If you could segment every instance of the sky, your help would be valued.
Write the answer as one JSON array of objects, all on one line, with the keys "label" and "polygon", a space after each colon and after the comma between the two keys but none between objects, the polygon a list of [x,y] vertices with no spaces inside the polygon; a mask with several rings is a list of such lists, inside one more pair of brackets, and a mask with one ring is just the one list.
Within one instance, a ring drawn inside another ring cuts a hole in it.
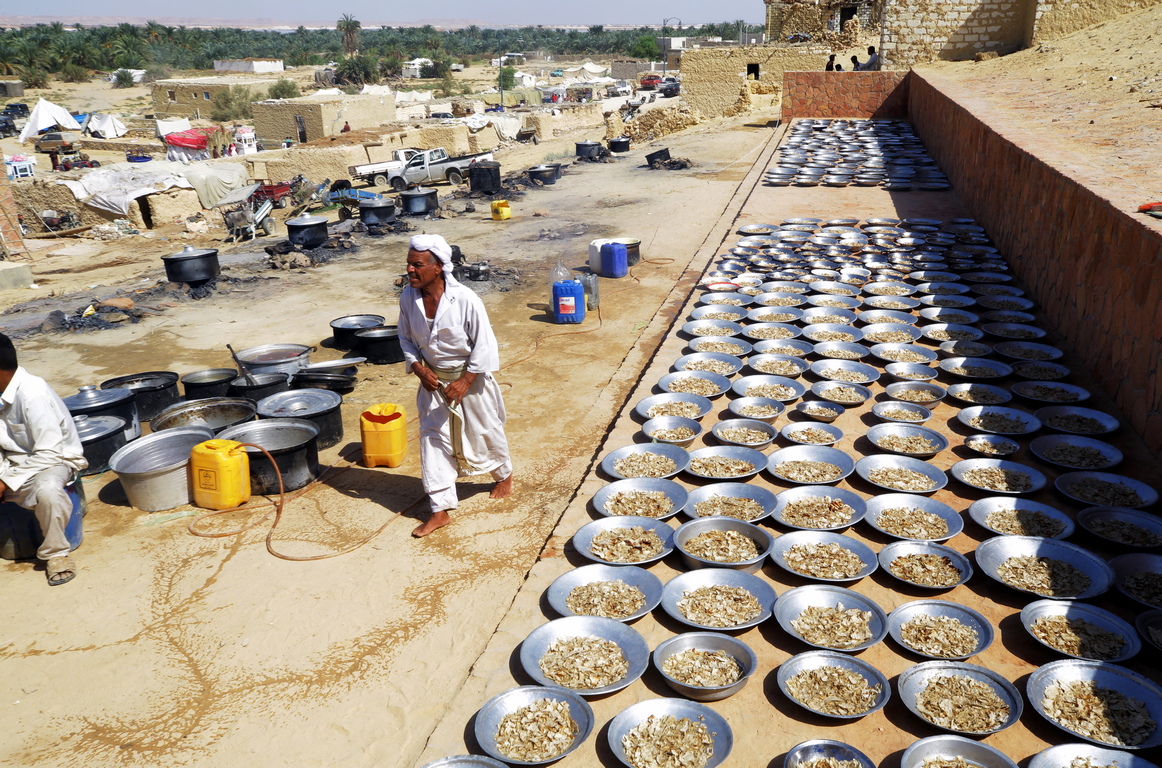
[{"label": "sky", "polygon": [[[664,18],[678,17],[685,24],[693,25],[742,19],[753,24],[762,23],[765,15],[763,0],[723,0],[711,3],[693,0],[667,0],[656,2],[627,2],[615,0],[585,0],[581,2],[553,2],[545,0],[506,0],[492,3],[479,0],[415,0],[411,2],[345,2],[332,5],[310,0],[280,0],[264,3],[239,3],[234,0],[202,0],[195,4],[174,5],[133,0],[103,0],[98,4],[88,0],[43,0],[16,12],[56,17],[65,22],[75,18],[104,16],[149,19],[220,19],[224,21],[269,20],[277,24],[329,26],[343,14],[351,14],[367,27],[416,23],[455,23],[487,25],[660,25]],[[10,7],[6,13],[17,11]]]}]

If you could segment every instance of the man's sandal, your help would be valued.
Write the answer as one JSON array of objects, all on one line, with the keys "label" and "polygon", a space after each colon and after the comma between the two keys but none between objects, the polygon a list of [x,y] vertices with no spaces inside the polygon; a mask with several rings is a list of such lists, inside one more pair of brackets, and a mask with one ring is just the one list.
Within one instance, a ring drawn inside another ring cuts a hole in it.
[{"label": "man's sandal", "polygon": [[56,586],[64,584],[72,580],[76,575],[76,567],[70,556],[53,557],[48,561],[46,569],[48,582],[50,586]]}]

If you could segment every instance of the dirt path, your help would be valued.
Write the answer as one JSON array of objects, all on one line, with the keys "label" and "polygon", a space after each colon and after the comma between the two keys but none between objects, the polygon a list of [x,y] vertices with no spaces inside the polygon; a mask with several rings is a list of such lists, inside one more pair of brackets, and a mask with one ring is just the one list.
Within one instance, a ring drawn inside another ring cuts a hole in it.
[{"label": "dirt path", "polygon": [[[773,137],[766,118],[752,116],[667,137],[672,152],[698,161],[688,172],[652,172],[641,167],[644,145],[616,163],[575,166],[558,184],[514,200],[515,218],[494,223],[481,212],[421,224],[421,229],[446,235],[471,257],[520,274],[515,288],[483,294],[500,342],[517,479],[515,499],[490,503],[484,483],[464,482],[457,524],[419,543],[407,536],[415,521],[397,517],[420,493],[415,452],[398,470],[351,468],[340,456],[357,456],[358,414],[364,404],[387,401],[412,406],[416,384],[396,366],[365,367],[344,409],[347,440],[323,456],[340,467],[291,505],[274,539],[277,550],[296,556],[339,551],[386,525],[384,532],[350,556],[307,563],[275,559],[261,544],[266,525],[237,538],[197,539],[185,531],[194,510],[144,515],[126,506],[119,484],[107,476],[85,482],[91,502],[77,580],[66,589],[48,591],[30,563],[5,563],[1,592],[13,616],[21,616],[0,645],[0,665],[17,700],[0,743],[0,765],[230,765],[243,762],[404,766],[413,764],[506,610],[589,465],[613,413],[619,409],[676,308],[663,305],[735,195],[747,169]],[[364,242],[357,251],[324,267],[236,285],[199,302],[184,301],[155,318],[97,333],[34,336],[21,344],[22,363],[66,394],[118,374],[147,370],[189,371],[227,364],[224,343],[240,347],[283,340],[317,344],[328,337],[331,318],[364,310],[396,317],[394,277],[402,271],[404,239],[399,236]],[[585,264],[589,239],[611,235],[641,237],[644,261],[629,280],[602,280],[602,312],[579,327],[551,325],[546,315],[548,269],[559,258],[572,269]],[[160,277],[160,265],[153,258],[114,267],[148,285]],[[207,522],[216,531],[254,517]],[[532,162],[561,149],[542,145]],[[314,359],[338,357],[337,351],[322,348]],[[240,264],[229,275],[255,276]]]}]

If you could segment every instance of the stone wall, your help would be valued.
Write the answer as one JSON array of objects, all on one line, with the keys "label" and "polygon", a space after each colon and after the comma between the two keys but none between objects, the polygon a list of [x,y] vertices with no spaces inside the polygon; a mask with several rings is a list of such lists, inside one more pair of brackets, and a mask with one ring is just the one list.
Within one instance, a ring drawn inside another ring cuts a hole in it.
[{"label": "stone wall", "polygon": [[378,127],[397,120],[394,97],[368,94],[352,96],[304,97],[294,99],[258,101],[252,104],[253,120],[257,137],[269,146],[287,137],[298,141],[299,137],[296,116],[303,117],[307,142],[339,134],[345,121],[355,130]]},{"label": "stone wall", "polygon": [[840,72],[786,72],[783,79],[782,118],[785,122],[797,118],[864,118],[895,119],[906,118],[908,114],[908,73],[900,71]]},{"label": "stone wall", "polygon": [[992,51],[1003,53],[1015,51],[1025,44],[1031,22],[1033,0],[894,0],[885,7],[881,30],[881,54],[887,67],[904,68],[916,63],[937,59],[952,60],[966,60],[981,52]]},{"label": "stone wall", "polygon": [[19,212],[13,195],[12,185],[5,174],[0,174],[0,243],[4,244],[0,251],[0,256],[22,254],[26,252],[17,217]]},{"label": "stone wall", "polygon": [[[151,86],[153,112],[160,117],[184,117],[209,119],[214,95],[219,92],[237,86],[250,88],[252,97],[261,98],[265,96],[268,89],[277,80],[222,76],[218,77],[189,80],[172,79],[155,81]],[[173,100],[169,99],[172,92]]]},{"label": "stone wall", "polygon": [[946,172],[965,204],[991,235],[1053,331],[1047,343],[1060,339],[1077,357],[1066,361],[1071,367],[1089,372],[1120,408],[1151,451],[1162,457],[1162,376],[1158,368],[1162,348],[1162,223],[1136,213],[1132,201],[1112,200],[1102,191],[1118,171],[1040,144],[1035,132],[1006,127],[1004,118],[969,91],[929,73],[912,72],[909,85],[911,119],[932,155]]},{"label": "stone wall", "polygon": [[[722,116],[740,101],[740,95],[745,81],[757,79],[761,85],[755,90],[768,93],[781,93],[784,71],[823,70],[827,60],[827,50],[821,47],[797,45],[793,46],[760,46],[717,49],[698,49],[685,52],[682,63],[682,103],[705,117]],[[748,76],[751,66],[758,68],[758,77]]]},{"label": "stone wall", "polygon": [[1161,0],[1039,0],[1036,7],[1032,33],[1032,42],[1036,43],[1066,36],[1087,27],[1129,12],[1157,5]]}]

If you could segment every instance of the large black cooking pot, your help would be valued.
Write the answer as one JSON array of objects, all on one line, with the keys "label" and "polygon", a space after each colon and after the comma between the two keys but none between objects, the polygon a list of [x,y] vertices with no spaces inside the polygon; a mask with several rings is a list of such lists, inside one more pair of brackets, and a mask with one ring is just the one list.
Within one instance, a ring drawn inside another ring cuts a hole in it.
[{"label": "large black cooking pot", "polygon": [[[354,388],[356,381],[356,374],[313,372],[301,372],[292,376],[291,383],[291,389],[325,389],[340,392],[348,391]],[[353,366],[350,370],[356,370]]]},{"label": "large black cooking pot", "polygon": [[319,247],[327,240],[327,218],[307,215],[287,220],[286,225],[290,242],[302,248],[309,250]]},{"label": "large black cooking pot", "polygon": [[620,153],[630,151],[630,141],[629,137],[622,136],[622,137],[613,138],[609,139],[608,145],[611,152],[616,152]]},{"label": "large black cooking pot", "polygon": [[227,396],[245,398],[256,402],[270,395],[289,389],[290,374],[284,373],[268,373],[264,374],[252,374],[249,380],[244,375],[232,380],[227,390]]},{"label": "large black cooking pot", "polygon": [[542,163],[545,167],[549,167],[554,169],[554,176],[556,180],[560,180],[562,176],[564,167],[562,163],[553,162]]},{"label": "large black cooking pot", "polygon": [[396,205],[393,199],[372,199],[360,201],[359,206],[360,219],[366,226],[382,226],[396,222]]},{"label": "large black cooking pot", "polygon": [[113,416],[121,419],[125,423],[124,431],[126,442],[131,441],[141,436],[140,422],[134,390],[122,389],[101,390],[92,385],[80,386],[77,394],[64,398],[64,402],[72,416]]},{"label": "large black cooking pot", "polygon": [[406,190],[399,193],[403,213],[410,215],[425,215],[438,208],[438,190],[418,187],[411,190]]},{"label": "large black cooking pot", "polygon": [[170,282],[199,284],[214,278],[220,274],[220,267],[217,249],[197,249],[192,246],[186,245],[181,252],[162,257],[167,277]]},{"label": "large black cooking pot", "polygon": [[333,347],[342,350],[351,350],[357,345],[358,341],[356,334],[360,329],[379,327],[383,325],[386,317],[373,314],[359,314],[346,316],[333,320],[330,324],[333,335]]},{"label": "large black cooking pot", "polygon": [[539,165],[528,169],[527,174],[530,180],[535,180],[547,185],[551,185],[555,184],[557,177],[556,169],[546,165]]},{"label": "large black cooking pot", "polygon": [[471,191],[480,192],[484,194],[493,194],[502,190],[501,171],[501,166],[499,162],[493,161],[479,161],[469,166],[469,179]]},{"label": "large black cooking pot", "polygon": [[216,433],[233,426],[252,420],[256,413],[256,404],[247,398],[237,397],[214,397],[180,402],[164,410],[151,421],[151,428],[153,432],[182,427],[204,427]]},{"label": "large black cooking pot", "polygon": [[127,442],[126,433],[126,423],[122,418],[115,416],[95,416],[80,415],[72,417],[82,444],[82,449],[89,466],[79,473],[84,476],[99,474],[107,470],[112,455]]},{"label": "large black cooking pot", "polygon": [[390,364],[402,362],[404,359],[397,326],[386,326],[378,328],[364,329],[356,332],[358,343],[357,348],[372,364]]},{"label": "large black cooking pot", "polygon": [[193,400],[211,397],[224,397],[231,382],[238,374],[238,370],[231,368],[218,368],[198,371],[182,376],[181,381],[183,385],[185,400]]},{"label": "large black cooking pot", "polygon": [[281,474],[284,490],[290,491],[302,488],[315,479],[319,473],[318,450],[318,427],[311,421],[299,419],[270,419],[252,422],[232,427],[219,434],[217,438],[259,445],[271,454],[274,459],[274,464],[260,451],[253,448],[246,448],[250,462],[251,493],[263,495],[276,494],[280,490],[275,465]]},{"label": "large black cooking pot", "polygon": [[138,413],[141,421],[150,421],[165,408],[178,402],[180,397],[177,385],[179,378],[177,373],[170,371],[151,371],[118,377],[100,383],[101,390],[120,389],[132,390],[135,395]]},{"label": "large black cooking pot", "polygon": [[320,450],[336,445],[342,440],[344,434],[341,408],[342,398],[338,393],[325,389],[304,388],[292,390],[267,397],[257,403],[259,419],[302,419],[314,423],[318,429],[317,442]]},{"label": "large black cooking pot", "polygon": [[598,157],[601,149],[601,143],[590,140],[575,143],[577,157]]}]

